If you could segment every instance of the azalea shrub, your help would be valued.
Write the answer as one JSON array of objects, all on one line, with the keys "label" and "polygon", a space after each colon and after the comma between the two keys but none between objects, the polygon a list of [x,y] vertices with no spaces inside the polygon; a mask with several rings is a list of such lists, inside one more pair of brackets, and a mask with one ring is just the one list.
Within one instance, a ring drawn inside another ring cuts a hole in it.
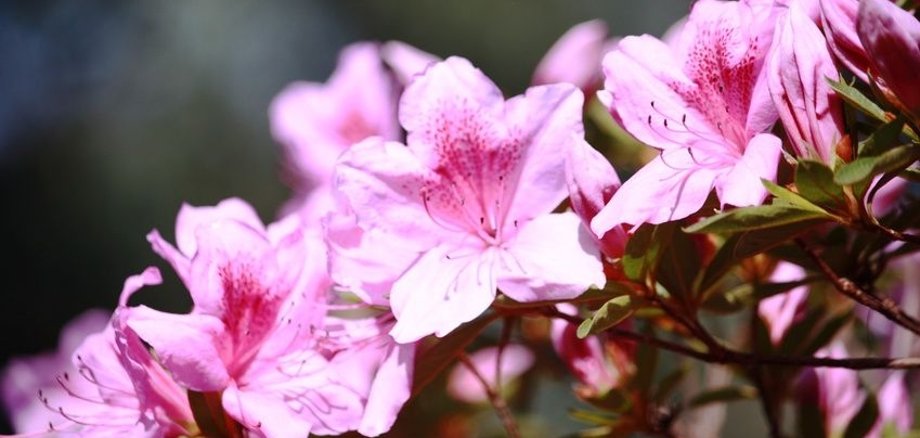
[{"label": "azalea shrub", "polygon": [[[666,35],[611,38],[599,20],[577,25],[559,39],[536,68],[529,89],[511,97],[465,57],[432,55],[401,42],[357,42],[341,50],[338,67],[326,83],[294,83],[279,93],[269,109],[272,133],[284,152],[284,177],[295,194],[268,224],[243,199],[229,198],[213,206],[181,206],[169,240],[153,229],[146,238],[164,263],[127,278],[113,314],[88,313],[64,328],[59,353],[14,361],[4,373],[3,396],[18,433],[90,436],[230,436],[383,435],[395,428],[408,402],[441,389],[460,402],[490,406],[508,436],[539,435],[516,417],[529,369],[551,360],[565,373],[573,397],[558,407],[585,425],[580,436],[718,436],[728,405],[754,399],[770,436],[914,436],[912,393],[920,366],[920,230],[920,202],[912,183],[920,180],[920,26],[912,2],[880,0],[700,0]],[[162,283],[161,268],[174,271],[194,303],[189,313],[168,313],[133,302],[135,292]]]}]

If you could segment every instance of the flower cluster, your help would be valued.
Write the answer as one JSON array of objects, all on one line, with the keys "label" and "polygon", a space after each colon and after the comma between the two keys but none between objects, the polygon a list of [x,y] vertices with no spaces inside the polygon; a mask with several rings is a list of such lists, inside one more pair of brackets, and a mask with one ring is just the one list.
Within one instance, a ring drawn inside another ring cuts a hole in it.
[{"label": "flower cluster", "polygon": [[[916,283],[916,208],[904,207],[906,178],[917,178],[920,124],[920,21],[889,0],[698,0],[687,17],[662,39],[647,35],[610,40],[601,21],[575,26],[548,51],[524,94],[509,98],[466,58],[433,56],[403,43],[357,43],[342,50],[337,69],[325,84],[295,82],[279,94],[270,107],[271,130],[285,153],[285,177],[295,193],[277,220],[266,225],[248,203],[235,197],[207,207],[181,206],[172,243],[154,229],[146,238],[186,288],[194,306],[188,314],[167,313],[131,302],[135,291],[162,283],[156,266],[128,278],[111,317],[88,316],[66,329],[61,355],[14,363],[5,371],[4,396],[20,432],[118,436],[231,436],[380,435],[390,430],[407,400],[457,358],[447,389],[461,401],[492,401],[511,434],[517,433],[502,401],[501,381],[528,371],[537,358],[526,345],[546,340],[574,377],[576,396],[610,415],[584,415],[607,435],[641,432],[667,435],[694,427],[679,414],[714,401],[759,394],[773,435],[781,436],[783,404],[795,400],[807,430],[833,435],[906,433],[912,425],[908,372],[902,370],[862,382],[854,369],[910,367],[882,357],[850,362],[847,351],[872,352],[854,336],[859,326],[890,356],[917,356]],[[685,366],[654,371],[656,347],[711,363],[740,365],[734,372],[751,385],[708,388],[676,398],[674,391],[687,377]],[[622,184],[608,156],[586,140],[586,130],[622,139],[620,128],[658,153]],[[713,333],[701,312],[733,313],[750,308],[748,329]],[[497,343],[468,358],[464,350],[486,325],[500,318],[508,330]],[[542,331],[509,344],[511,323],[534,317],[553,319]],[[882,314],[861,327],[859,312]]]}]

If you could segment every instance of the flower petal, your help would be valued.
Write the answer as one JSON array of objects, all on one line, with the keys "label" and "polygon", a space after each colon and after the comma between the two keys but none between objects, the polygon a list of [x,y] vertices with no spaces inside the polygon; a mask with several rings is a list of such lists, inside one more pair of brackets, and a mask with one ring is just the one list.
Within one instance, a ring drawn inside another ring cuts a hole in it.
[{"label": "flower petal", "polygon": [[593,286],[602,288],[606,281],[596,242],[575,214],[570,212],[540,216],[524,224],[519,233],[500,256],[498,276],[498,286],[503,293],[518,301],[525,302],[574,298]]},{"label": "flower petal", "polygon": [[748,143],[743,156],[728,172],[721,175],[717,178],[715,185],[720,199],[723,205],[746,206],[762,204],[768,192],[760,179],[765,179],[771,181],[775,180],[779,160],[781,153],[782,143],[779,138],[771,134],[758,134]]},{"label": "flower petal", "polygon": [[623,184],[610,201],[591,222],[591,229],[598,235],[602,235],[619,224],[639,225],[646,222],[656,224],[684,218],[698,211],[710,193],[717,175],[715,171],[697,166],[693,158],[685,149],[666,152],[660,155],[647,164]]},{"label": "flower petal", "polygon": [[389,334],[399,343],[413,342],[433,333],[440,337],[445,335],[460,325],[473,319],[485,311],[494,300],[496,292],[494,268],[495,256],[493,249],[475,248],[452,244],[442,244],[435,247],[421,257],[393,286],[391,297],[391,306],[397,322]]},{"label": "flower petal", "polygon": [[223,357],[220,352],[221,339],[224,335],[224,327],[222,322],[213,316],[192,314],[178,315],[156,311],[145,306],[133,308],[126,323],[139,337],[152,346],[161,362],[174,376],[177,382],[196,391],[217,391],[225,388],[229,380]]}]

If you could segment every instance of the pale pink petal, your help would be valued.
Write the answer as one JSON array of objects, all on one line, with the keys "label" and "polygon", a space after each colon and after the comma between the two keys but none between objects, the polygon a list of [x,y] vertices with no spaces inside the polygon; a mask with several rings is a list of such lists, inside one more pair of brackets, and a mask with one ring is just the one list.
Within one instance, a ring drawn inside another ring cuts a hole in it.
[{"label": "pale pink petal", "polygon": [[451,244],[442,244],[433,248],[425,254],[401,277],[394,283],[390,299],[393,312],[398,321],[389,334],[399,343],[413,342],[433,333],[440,337],[445,335],[460,325],[473,319],[486,310],[495,298],[496,290],[494,266],[496,256],[494,250]]},{"label": "pale pink petal", "polygon": [[400,41],[387,41],[381,48],[381,55],[384,61],[394,72],[398,80],[402,85],[406,86],[416,77],[422,74],[431,65],[442,60],[436,56]]},{"label": "pale pink petal", "polygon": [[720,137],[719,132],[711,128],[704,115],[686,101],[674,88],[678,84],[687,88],[693,87],[690,78],[685,74],[676,54],[672,53],[672,49],[659,40],[648,35],[626,37],[621,40],[616,49],[605,56],[603,63],[606,78],[605,88],[610,94],[609,98],[619,120],[625,129],[639,140],[652,146],[663,149],[681,148],[703,136]]},{"label": "pale pink petal", "polygon": [[595,88],[602,78],[600,64],[607,34],[607,26],[602,20],[592,20],[575,25],[561,36],[545,55],[536,68],[531,82],[535,85],[558,83],[569,83],[587,92]]},{"label": "pale pink petal", "polygon": [[782,143],[780,139],[770,134],[758,134],[749,142],[742,158],[726,173],[717,178],[715,186],[723,205],[746,206],[762,204],[767,194],[762,178],[771,181],[775,180],[778,165],[781,154]]},{"label": "pale pink petal", "polygon": [[158,230],[152,230],[147,234],[146,239],[151,245],[153,251],[169,263],[183,283],[188,287],[190,283],[190,258],[182,253],[162,237]]},{"label": "pale pink petal", "polygon": [[683,149],[664,153],[647,164],[623,184],[610,201],[591,222],[591,230],[602,236],[611,229],[621,224],[661,223],[684,218],[698,211],[708,197],[717,176],[713,170],[695,167],[694,159]]},{"label": "pale pink petal", "polygon": [[[814,370],[818,379],[819,401],[821,409],[824,415],[825,428],[830,435],[841,434],[859,410],[867,395],[860,389],[858,373],[852,370],[837,368],[818,368]],[[846,349],[840,341],[836,341],[831,346],[816,353],[816,357],[830,357],[842,359],[849,356]]]},{"label": "pale pink petal", "polygon": [[452,57],[428,68],[423,76],[416,78],[404,92],[399,102],[399,120],[407,132],[407,145],[429,169],[438,166],[437,148],[446,143],[475,141],[477,137],[495,138],[506,134],[497,119],[502,115],[504,104],[502,93],[492,81],[464,58]]},{"label": "pale pink petal", "polygon": [[131,316],[125,323],[156,351],[158,357],[163,364],[174,376],[178,382],[194,390],[201,391],[219,391],[228,385],[229,375],[221,353],[221,338],[225,336],[223,323],[213,316],[192,314],[180,315],[165,313],[142,306],[131,309]]},{"label": "pale pink petal", "polygon": [[312,429],[312,424],[307,417],[298,415],[290,409],[284,399],[267,391],[261,392],[240,390],[236,385],[231,385],[222,393],[222,405],[227,414],[234,418],[248,430],[258,436],[269,438],[291,438],[308,436]]},{"label": "pale pink petal", "polygon": [[197,243],[196,232],[199,227],[222,219],[238,221],[260,231],[264,228],[255,210],[246,202],[238,198],[229,198],[222,201],[215,206],[206,206],[198,207],[187,204],[182,205],[177,216],[176,225],[176,246],[189,259],[197,253]]},{"label": "pale pink petal", "polygon": [[347,199],[349,205],[356,215],[358,226],[369,229],[381,227],[381,232],[403,239],[409,235],[413,238],[403,240],[403,244],[409,247],[422,249],[432,244],[435,225],[423,204],[422,189],[430,177],[431,171],[423,166],[407,147],[398,143],[386,142],[378,138],[371,138],[350,148],[341,158],[334,177],[335,189]]},{"label": "pale pink petal", "polygon": [[[497,379],[496,368],[501,374],[501,382],[506,383],[511,382],[529,369],[533,365],[535,358],[533,354],[527,347],[517,344],[509,344],[504,346],[501,357],[501,367],[495,367],[498,360],[498,347],[488,347],[481,349],[470,355],[470,361],[490,387],[494,387]],[[447,388],[448,394],[457,399],[469,403],[481,403],[488,400],[486,392],[481,383],[473,374],[465,364],[458,363],[449,375]]]},{"label": "pale pink petal", "polygon": [[377,436],[390,430],[403,406],[408,400],[411,394],[416,344],[398,345],[390,343],[382,363],[378,369],[368,395],[363,417],[357,431],[363,435],[370,436]]},{"label": "pale pink petal", "polygon": [[131,276],[126,279],[124,283],[123,288],[119,296],[119,306],[123,307],[127,306],[130,298],[137,291],[144,287],[154,285],[158,285],[162,283],[162,277],[158,268],[154,267],[148,267],[140,274]]},{"label": "pale pink petal", "polygon": [[591,287],[603,287],[606,281],[596,242],[577,216],[571,212],[540,216],[526,223],[505,251],[499,253],[498,287],[503,293],[520,302],[567,299],[576,297]]},{"label": "pale pink petal", "polygon": [[582,116],[583,96],[576,88],[567,84],[530,87],[524,95],[509,99],[505,107],[505,121],[510,127],[512,141],[524,143],[511,153],[507,163],[498,163],[492,170],[500,174],[499,189],[510,193],[503,197],[512,199],[505,216],[522,221],[551,211],[563,201],[567,194],[565,178],[565,164],[568,151],[576,147],[583,134]]}]

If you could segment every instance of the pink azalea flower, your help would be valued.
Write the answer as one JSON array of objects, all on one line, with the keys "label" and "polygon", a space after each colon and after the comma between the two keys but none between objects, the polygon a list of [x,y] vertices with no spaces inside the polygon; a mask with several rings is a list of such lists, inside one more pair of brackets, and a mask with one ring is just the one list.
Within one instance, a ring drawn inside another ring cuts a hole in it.
[{"label": "pink azalea flower", "polygon": [[74,352],[72,358],[72,367],[58,375],[55,387],[41,389],[38,396],[41,403],[56,416],[42,426],[46,430],[90,436],[177,436],[189,434],[194,422],[185,391],[177,385],[152,357],[135,332],[124,323],[131,311],[124,306],[130,295],[143,286],[160,282],[159,270],[152,267],[141,274],[127,278],[121,297],[121,302],[110,323],[102,332],[88,336]]},{"label": "pink azalea flower", "polygon": [[888,0],[862,0],[859,7],[857,23],[857,31],[861,42],[866,49],[872,74],[886,92],[890,101],[896,104],[916,121],[920,121],[920,90],[917,86],[917,73],[920,69],[920,22],[913,15]]},{"label": "pink azalea flower", "polygon": [[361,396],[329,380],[329,359],[319,351],[326,309],[324,305],[329,284],[325,271],[325,249],[302,228],[297,218],[290,216],[265,228],[250,206],[238,199],[229,199],[213,207],[200,208],[183,206],[177,219],[176,234],[177,249],[165,241],[154,231],[148,237],[156,251],[172,264],[190,292],[194,305],[190,314],[163,313],[143,306],[132,308],[127,324],[155,350],[159,358],[179,382],[193,390],[203,392],[220,392],[224,411],[252,433],[269,437],[310,434],[335,434],[354,429],[360,421],[363,408]]},{"label": "pink azalea flower", "polygon": [[[619,178],[609,161],[589,144],[580,138],[575,141],[574,147],[570,148],[566,161],[566,178],[572,209],[581,219],[586,226],[590,226],[590,222],[609,201],[620,186]],[[604,256],[613,259],[620,257],[624,254],[627,238],[626,231],[622,226],[616,226],[607,231],[599,240],[600,249]]]},{"label": "pink azalea flower", "polygon": [[879,416],[875,426],[868,436],[882,437],[886,428],[891,428],[899,436],[906,436],[912,427],[913,421],[913,409],[910,392],[905,381],[905,371],[893,371],[888,377],[880,389],[877,396],[879,411]]},{"label": "pink azalea flower", "polygon": [[[566,197],[565,156],[580,131],[582,99],[578,90],[567,84],[531,88],[525,95],[505,101],[497,87],[465,59],[454,57],[430,67],[406,89],[400,103],[400,121],[408,133],[408,146],[372,138],[348,150],[339,161],[334,185],[346,201],[361,233],[341,233],[350,238],[350,256],[372,261],[377,271],[379,289],[390,289],[389,302],[397,321],[390,334],[400,343],[413,342],[429,334],[444,335],[488,309],[499,288],[514,300],[525,301],[571,298],[605,281],[596,248],[574,213],[549,214]],[[375,248],[361,246],[365,233],[383,244]],[[365,278],[365,273],[351,273],[338,271],[349,278]]]},{"label": "pink azalea flower", "polygon": [[[780,19],[774,45],[767,62],[768,85],[778,112],[796,157],[815,159],[834,166],[837,155],[838,143],[845,138],[842,102],[828,84],[827,79],[837,80],[839,76],[820,29],[805,13],[797,3],[793,3],[786,14]],[[845,159],[849,158],[848,149],[844,149]]]},{"label": "pink azalea flower", "polygon": [[768,132],[777,117],[768,92],[762,66],[771,41],[775,13],[772,8],[754,7],[746,2],[727,2],[703,0],[695,3],[675,50],[658,39],[647,35],[625,38],[605,58],[606,89],[598,95],[625,129],[641,141],[662,150],[661,154],[626,181],[592,223],[592,229],[600,235],[619,224],[661,223],[686,217],[699,209],[714,186],[722,205],[746,206],[760,204],[767,194],[760,179],[774,180],[782,141]]},{"label": "pink azalea flower", "polygon": [[[583,391],[597,396],[602,395],[617,385],[620,380],[620,373],[608,359],[604,347],[596,335],[581,340],[576,336],[577,326],[567,321],[555,318],[552,322],[551,338],[554,349],[576,378],[588,391]],[[562,312],[575,315],[576,310],[574,306],[567,304],[561,304],[556,307]]]},{"label": "pink azalea flower", "polygon": [[556,83],[570,83],[581,89],[586,96],[592,95],[598,88],[602,81],[601,66],[601,61],[605,52],[612,48],[612,43],[607,40],[607,27],[602,20],[591,20],[574,26],[562,35],[543,57],[535,69],[531,83],[535,85],[540,85]]},{"label": "pink azalea flower", "polygon": [[[492,390],[499,380],[504,384],[510,383],[531,368],[535,360],[533,353],[523,345],[509,344],[503,348],[500,367],[496,367],[498,359],[498,347],[487,347],[479,350],[469,356],[470,361]],[[459,363],[454,366],[448,377],[447,391],[450,396],[460,401],[473,404],[488,401],[488,396],[481,382],[466,365]],[[500,378],[496,374],[496,369],[500,374]]]},{"label": "pink azalea flower", "polygon": [[[377,45],[372,43],[356,43],[341,50],[338,67],[326,83],[296,82],[289,85],[272,102],[269,112],[273,136],[284,148],[288,176],[298,194],[285,211],[291,212],[299,209],[312,189],[319,187],[318,196],[326,196],[328,189],[320,187],[329,182],[335,161],[346,148],[370,136],[379,136],[396,141],[401,135],[396,119],[396,91],[392,78],[384,68]],[[305,214],[310,215],[312,209],[304,209]]]},{"label": "pink azalea flower", "polygon": [[[67,397],[63,387],[57,383],[58,377],[64,373],[74,376],[78,375],[77,370],[71,363],[73,353],[87,336],[102,331],[106,326],[110,316],[107,312],[95,309],[87,311],[68,322],[61,331],[57,351],[44,353],[35,356],[13,358],[6,366],[0,375],[0,393],[3,403],[15,429],[21,433],[30,431],[47,430],[49,423],[60,422],[61,417],[58,412],[49,410],[36,395],[40,387],[45,396],[52,399]],[[75,383],[85,383],[82,379]]]},{"label": "pink azalea flower", "polygon": [[[774,345],[779,345],[784,335],[796,320],[801,317],[804,311],[808,294],[808,287],[803,285],[793,288],[787,292],[770,297],[761,301],[758,308],[758,314],[768,325],[770,339]],[[805,279],[805,272],[803,268],[788,262],[780,261],[771,276],[770,281],[779,283],[797,281]]]}]

